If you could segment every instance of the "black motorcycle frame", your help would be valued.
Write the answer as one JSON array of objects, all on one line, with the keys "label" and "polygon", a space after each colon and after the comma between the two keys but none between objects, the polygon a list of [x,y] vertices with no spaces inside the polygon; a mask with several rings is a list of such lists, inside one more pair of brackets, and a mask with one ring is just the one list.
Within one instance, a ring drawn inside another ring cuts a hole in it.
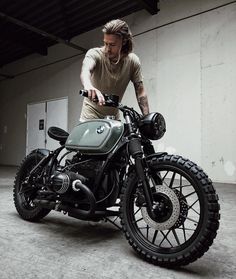
[{"label": "black motorcycle frame", "polygon": [[[154,153],[154,149],[150,141],[141,137],[135,124],[134,117],[138,120],[140,117],[133,109],[122,105],[113,100],[109,97],[106,97],[106,105],[109,106],[118,107],[123,113],[125,121],[125,132],[118,144],[111,153],[105,156],[105,160],[98,177],[95,182],[95,191],[99,186],[107,167],[118,154],[126,152],[126,159],[123,163],[120,170],[120,182],[123,181],[126,174],[126,167],[127,161],[131,162],[129,158],[131,156],[135,162],[130,167],[136,169],[136,172],[139,179],[139,187],[142,186],[146,202],[146,206],[149,214],[155,218],[152,207],[153,201],[152,194],[146,180],[145,171],[148,166],[148,157],[143,157],[145,150],[152,154],[144,154],[152,157],[154,156],[159,157],[166,153]],[[45,200],[34,200],[35,203],[41,204],[41,206],[56,210],[68,212],[69,216],[85,220],[93,220],[97,217],[100,218],[110,216],[118,216],[120,212],[111,210],[100,211],[96,211],[96,205],[100,203],[101,201],[95,199],[88,187],[84,185],[79,185],[80,189],[86,194],[90,205],[90,210],[84,210],[66,207],[62,204],[57,205],[56,202],[51,202],[47,204]],[[58,163],[58,158],[60,153],[65,147],[65,143],[62,142],[60,147],[54,151],[50,151],[45,149],[38,149],[37,152],[46,155],[31,171],[25,182],[27,185],[31,180],[36,181],[44,177],[45,186],[46,185],[50,186],[50,178],[52,177],[55,167]],[[98,158],[99,155],[89,155],[91,159]],[[113,193],[107,193],[108,198]],[[118,189],[111,189],[114,190]]]}]

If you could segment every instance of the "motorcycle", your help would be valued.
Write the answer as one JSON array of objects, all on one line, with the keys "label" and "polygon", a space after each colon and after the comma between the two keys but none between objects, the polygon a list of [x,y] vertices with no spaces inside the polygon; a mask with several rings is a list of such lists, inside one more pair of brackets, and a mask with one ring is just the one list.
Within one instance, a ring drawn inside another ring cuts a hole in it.
[{"label": "motorcycle", "polygon": [[[60,147],[53,151],[45,149],[36,149],[26,156],[19,168],[14,183],[14,203],[17,211],[22,218],[29,221],[37,221],[48,215],[51,210],[61,211],[69,216],[84,220],[94,221],[109,220],[114,223],[112,218],[119,218],[122,230],[129,243],[133,248],[144,260],[160,266],[171,267],[186,265],[200,258],[211,246],[218,230],[220,217],[219,212],[220,208],[217,195],[211,181],[203,170],[193,162],[178,155],[170,155],[165,152],[156,153],[151,141],[160,139],[165,133],[166,127],[164,118],[161,114],[156,112],[143,116],[133,109],[120,103],[118,96],[104,94],[105,105],[118,108],[124,115],[124,123],[108,116],[104,119],[95,119],[79,123],[70,134],[57,127],[51,127],[47,130],[49,136],[60,143]],[[89,96],[87,91],[81,89],[80,94],[85,97]],[[67,150],[64,154],[60,155],[62,150]]]}]

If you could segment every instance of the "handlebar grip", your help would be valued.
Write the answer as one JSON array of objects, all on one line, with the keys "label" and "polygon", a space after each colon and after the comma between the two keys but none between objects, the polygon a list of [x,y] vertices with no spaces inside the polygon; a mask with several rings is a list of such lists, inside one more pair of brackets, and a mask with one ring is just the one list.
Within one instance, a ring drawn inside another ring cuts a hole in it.
[{"label": "handlebar grip", "polygon": [[[86,90],[80,90],[79,94],[84,97],[87,97],[88,99],[88,91]],[[98,102],[98,98],[96,96],[93,100],[94,102]]]},{"label": "handlebar grip", "polygon": [[81,96],[88,97],[88,91],[86,90],[80,90],[79,93]]},{"label": "handlebar grip", "polygon": [[[113,95],[102,94],[105,100],[105,106],[110,106],[117,107],[119,103],[119,96]],[[81,96],[89,98],[88,97],[88,90],[80,90],[79,93]],[[92,101],[97,102],[98,102],[98,98],[97,97],[92,100]]]}]

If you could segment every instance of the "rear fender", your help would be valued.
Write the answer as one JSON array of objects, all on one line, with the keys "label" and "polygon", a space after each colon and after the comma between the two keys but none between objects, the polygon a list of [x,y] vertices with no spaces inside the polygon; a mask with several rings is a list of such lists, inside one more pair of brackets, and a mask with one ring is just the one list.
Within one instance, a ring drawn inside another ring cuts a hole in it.
[{"label": "rear fender", "polygon": [[51,160],[52,154],[50,154],[50,150],[44,149],[36,149],[31,152],[31,153],[43,155],[43,157],[33,169],[31,170],[30,175],[31,176],[35,174],[36,173],[37,173],[39,167],[40,167],[44,168],[49,162]]},{"label": "rear fender", "polygon": [[36,149],[31,152],[33,152],[40,153],[44,155],[44,156],[48,156],[50,154],[50,150],[46,149]]}]

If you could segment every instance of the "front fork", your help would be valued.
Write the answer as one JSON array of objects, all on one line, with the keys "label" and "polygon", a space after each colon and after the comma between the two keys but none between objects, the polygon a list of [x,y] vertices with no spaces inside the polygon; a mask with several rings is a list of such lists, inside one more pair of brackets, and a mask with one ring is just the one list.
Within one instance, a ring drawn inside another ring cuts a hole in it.
[{"label": "front fork", "polygon": [[154,219],[156,217],[153,210],[153,198],[152,193],[147,181],[145,173],[145,167],[143,157],[143,153],[141,145],[141,141],[140,138],[136,137],[137,138],[132,138],[129,143],[129,153],[131,154],[134,159],[135,163],[136,173],[138,177],[139,185],[141,184],[141,185],[143,189],[147,209],[149,213],[150,217]]}]

